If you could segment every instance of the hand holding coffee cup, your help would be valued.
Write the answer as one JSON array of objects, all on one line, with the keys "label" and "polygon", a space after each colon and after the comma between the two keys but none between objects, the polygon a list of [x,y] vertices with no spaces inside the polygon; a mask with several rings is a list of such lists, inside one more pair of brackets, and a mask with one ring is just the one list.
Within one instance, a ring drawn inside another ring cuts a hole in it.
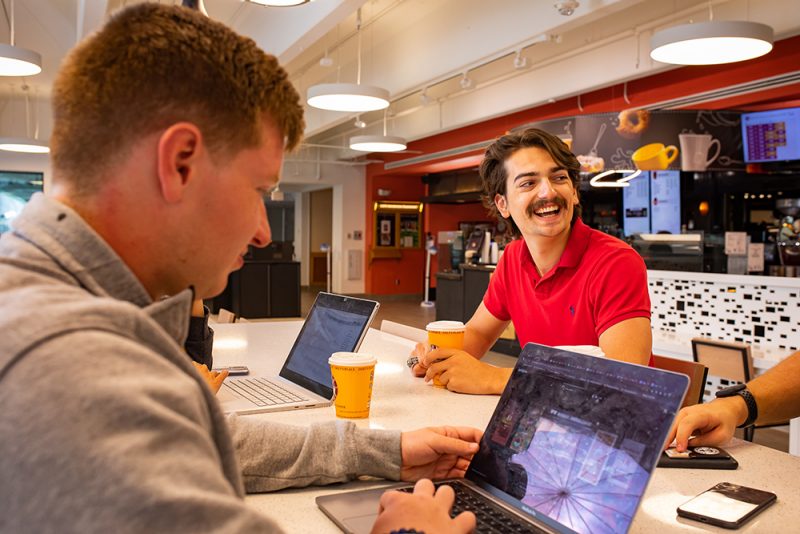
[{"label": "hand holding coffee cup", "polygon": [[637,169],[642,170],[666,170],[671,163],[676,159],[679,153],[678,148],[673,145],[666,146],[662,143],[651,143],[641,147],[634,152],[631,158]]},{"label": "hand holding coffee cup", "polygon": [[[449,348],[461,350],[463,349],[465,326],[463,322],[459,321],[434,321],[425,326],[428,333],[428,343],[430,346],[430,350],[435,350],[438,348]],[[435,376],[433,382],[434,386],[439,387],[444,387]]]},{"label": "hand holding coffee cup", "polygon": [[329,363],[333,380],[334,402],[337,417],[348,418],[369,418],[370,405],[374,379],[374,371],[377,361],[375,357],[369,355],[349,352],[335,352],[329,359]]}]

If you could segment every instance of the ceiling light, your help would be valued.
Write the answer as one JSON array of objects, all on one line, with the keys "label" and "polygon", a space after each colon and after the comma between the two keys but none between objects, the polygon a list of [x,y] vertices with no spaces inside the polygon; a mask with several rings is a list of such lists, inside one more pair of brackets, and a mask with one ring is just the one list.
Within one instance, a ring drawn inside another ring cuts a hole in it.
[{"label": "ceiling light", "polygon": [[279,185],[276,185],[275,189],[271,192],[270,196],[270,200],[278,202],[279,201],[284,201],[285,197],[284,192],[280,190]]},{"label": "ceiling light", "polygon": [[462,78],[459,83],[462,89],[464,90],[468,90],[472,88],[473,87],[473,83],[472,79],[468,77],[467,72],[463,72]]},{"label": "ceiling light", "polygon": [[340,83],[320,84],[310,87],[307,92],[307,102],[310,106],[326,110],[349,112],[363,112],[384,109],[389,106],[389,94],[388,90],[375,86],[361,85],[361,13],[360,8],[357,13],[356,27],[358,44],[357,65],[357,80],[355,84],[347,83]]},{"label": "ceiling light", "polygon": [[354,121],[354,126],[357,128],[362,129],[366,127],[366,123],[362,120],[361,121],[360,116],[357,116],[355,122]]},{"label": "ceiling light", "polygon": [[557,2],[553,5],[561,15],[566,16],[571,16],[580,4],[578,0],[567,0],[565,1]]},{"label": "ceiling light", "polygon": [[355,136],[350,139],[350,148],[353,150],[368,152],[395,152],[405,150],[407,147],[405,139],[398,136],[376,135],[366,135],[362,136]]},{"label": "ceiling light", "polygon": [[[615,169],[607,170],[594,176],[590,181],[590,185],[594,187],[615,187],[619,188],[624,187],[629,187],[629,182],[640,175],[642,171],[637,169],[636,170],[628,169]],[[614,181],[600,181],[605,177],[615,173],[629,173],[627,176],[621,177]]]},{"label": "ceiling light", "polygon": [[25,138],[0,137],[0,150],[14,152],[37,154],[49,153],[49,147],[47,143],[35,139]]},{"label": "ceiling light", "polygon": [[663,30],[654,34],[651,39],[651,58],[659,62],[683,65],[704,65],[729,63],[752,59],[766,54],[771,50],[774,37],[773,30],[770,26],[754,22],[738,21],[713,21],[701,23],[680,25]]},{"label": "ceiling light", "polygon": [[383,135],[363,135],[350,138],[349,145],[350,149],[365,152],[398,152],[406,149],[407,145],[404,138],[397,136],[391,136],[387,135],[387,118],[388,112],[384,112]]},{"label": "ceiling light", "polygon": [[299,5],[307,3],[313,0],[246,0],[252,3],[269,7],[287,7]]},{"label": "ceiling light", "polygon": [[41,55],[34,51],[15,46],[14,1],[10,2],[9,24],[10,26],[10,45],[0,44],[0,76],[29,76],[37,74],[41,72]]}]

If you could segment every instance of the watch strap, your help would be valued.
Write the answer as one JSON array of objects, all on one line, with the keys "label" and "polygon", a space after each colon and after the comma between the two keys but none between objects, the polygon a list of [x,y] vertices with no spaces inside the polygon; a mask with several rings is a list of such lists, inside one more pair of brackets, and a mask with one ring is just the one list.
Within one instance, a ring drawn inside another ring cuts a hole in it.
[{"label": "watch strap", "polygon": [[758,419],[758,410],[756,400],[750,391],[746,388],[745,388],[735,393],[744,399],[748,410],[748,415],[746,419],[738,428],[746,428],[754,425],[756,420]]}]

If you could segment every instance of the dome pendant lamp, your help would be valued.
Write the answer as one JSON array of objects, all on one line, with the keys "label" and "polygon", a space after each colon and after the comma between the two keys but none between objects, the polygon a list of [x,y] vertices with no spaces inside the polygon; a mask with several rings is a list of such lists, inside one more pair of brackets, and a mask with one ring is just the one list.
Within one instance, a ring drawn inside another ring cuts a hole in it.
[{"label": "dome pendant lamp", "polygon": [[[38,112],[36,118],[36,126],[34,136],[31,138],[29,132],[27,137],[0,137],[0,151],[14,152],[32,154],[45,154],[50,152],[49,145],[45,142],[38,139]],[[23,89],[25,93],[26,129],[30,128],[30,104],[28,92],[29,89],[27,85],[23,85]]]},{"label": "dome pendant lamp", "polygon": [[349,83],[333,83],[313,85],[307,90],[307,102],[310,106],[326,110],[356,113],[386,109],[389,105],[389,92],[383,88],[361,84],[361,13],[360,8],[357,13],[357,36],[358,46],[357,69],[357,80],[355,84]]},{"label": "dome pendant lamp", "polygon": [[711,21],[702,23],[688,24],[672,27],[656,33],[651,38],[651,58],[659,62],[682,65],[708,65],[729,63],[748,60],[767,54],[772,50],[774,35],[773,30],[769,25],[744,21]]},{"label": "dome pendant lamp", "polygon": [[405,139],[398,136],[391,136],[387,135],[387,117],[385,112],[384,114],[383,135],[363,135],[350,138],[349,145],[350,149],[365,152],[396,152],[405,150],[407,146]]},{"label": "dome pendant lamp", "polygon": [[41,55],[34,51],[15,46],[14,0],[11,0],[10,5],[9,23],[10,25],[10,45],[0,44],[0,76],[29,76],[37,74],[41,72]]}]

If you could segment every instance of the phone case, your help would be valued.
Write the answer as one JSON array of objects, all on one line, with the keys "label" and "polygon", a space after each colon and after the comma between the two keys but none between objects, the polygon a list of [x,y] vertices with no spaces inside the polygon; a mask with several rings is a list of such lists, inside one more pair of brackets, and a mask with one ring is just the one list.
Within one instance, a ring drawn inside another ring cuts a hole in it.
[{"label": "phone case", "polygon": [[663,451],[656,467],[673,468],[710,469],[716,469],[733,470],[738,468],[738,462],[726,451],[718,447],[689,447],[690,455],[688,458],[674,458],[669,456]]},{"label": "phone case", "polygon": [[734,522],[730,522],[686,511],[679,506],[676,511],[679,516],[694,520],[711,525],[718,526],[729,529],[737,529],[762,512],[771,505],[777,501],[777,495],[773,493],[730,483],[723,482],[716,485],[705,492],[714,491],[718,492],[741,501],[757,504],[757,507]]}]

